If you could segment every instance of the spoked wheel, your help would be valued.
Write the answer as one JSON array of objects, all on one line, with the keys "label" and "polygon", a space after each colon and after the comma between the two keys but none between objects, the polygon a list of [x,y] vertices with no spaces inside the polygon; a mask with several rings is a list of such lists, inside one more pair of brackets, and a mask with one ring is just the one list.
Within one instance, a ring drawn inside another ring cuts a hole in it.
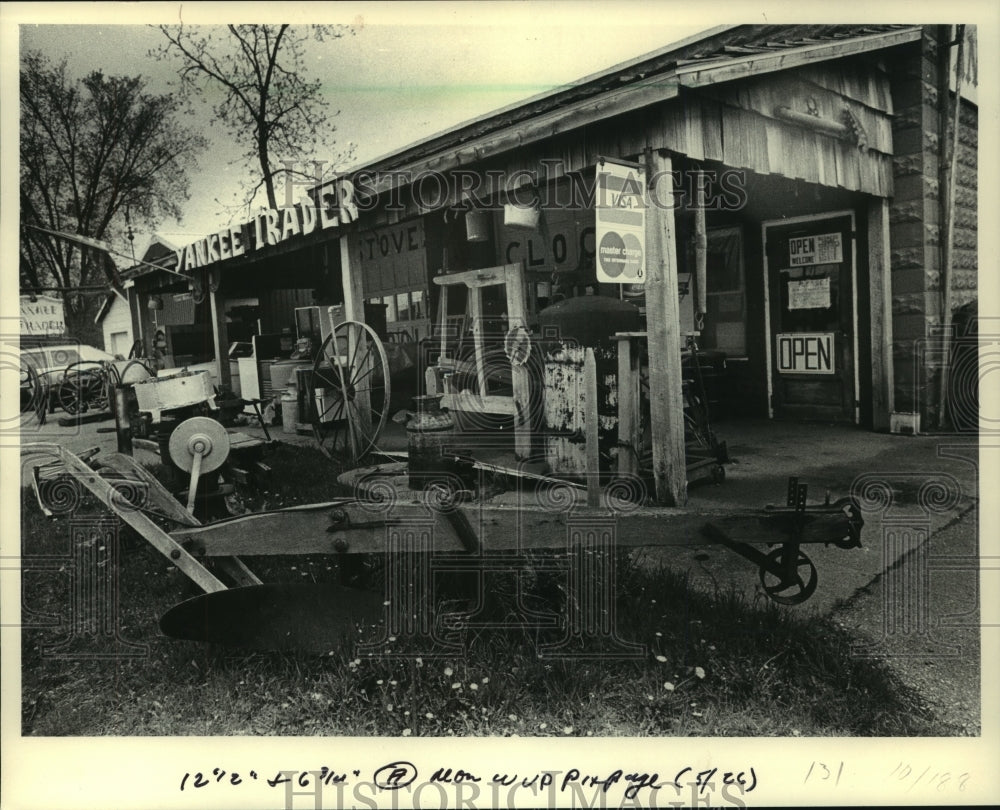
[{"label": "spoked wheel", "polygon": [[38,375],[33,366],[21,357],[19,375],[20,403],[20,413],[26,413],[37,410],[38,399],[41,395],[41,385]]},{"label": "spoked wheel", "polygon": [[[767,558],[771,565],[767,567],[762,566],[759,570],[760,581],[767,595],[778,604],[795,605],[806,601],[816,590],[818,578],[815,566],[804,552],[797,550],[794,567],[786,567],[784,560],[786,550],[779,546],[768,553]],[[784,572],[782,576],[777,575],[768,568],[773,567]]]},{"label": "spoked wheel", "polygon": [[311,421],[315,439],[326,456],[345,456],[355,462],[374,448],[388,418],[390,391],[388,358],[381,340],[367,324],[347,320],[338,325],[324,342],[315,359],[310,387]]},{"label": "spoked wheel", "polygon": [[110,406],[105,373],[102,368],[86,361],[71,364],[66,370],[58,392],[59,403],[68,414],[73,415],[95,409],[104,410]]}]

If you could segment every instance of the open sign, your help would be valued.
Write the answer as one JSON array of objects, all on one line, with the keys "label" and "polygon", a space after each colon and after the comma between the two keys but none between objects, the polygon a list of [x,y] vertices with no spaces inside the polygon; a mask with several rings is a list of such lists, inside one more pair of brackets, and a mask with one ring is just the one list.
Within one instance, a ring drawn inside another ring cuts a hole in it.
[{"label": "open sign", "polygon": [[777,348],[778,372],[785,374],[835,374],[833,355],[834,339],[833,333],[782,333],[777,335]]}]

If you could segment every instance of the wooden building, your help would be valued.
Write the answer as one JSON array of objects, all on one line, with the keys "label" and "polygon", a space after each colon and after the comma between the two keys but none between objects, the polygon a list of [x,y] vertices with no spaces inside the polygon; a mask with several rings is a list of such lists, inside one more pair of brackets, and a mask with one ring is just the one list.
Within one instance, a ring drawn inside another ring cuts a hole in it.
[{"label": "wooden building", "polygon": [[[195,329],[205,353],[221,358],[230,344],[258,335],[297,335],[311,319],[295,313],[315,306],[319,338],[335,304],[347,318],[384,317],[387,331],[420,340],[432,333],[441,286],[436,275],[521,264],[529,317],[561,288],[629,298],[644,306],[650,362],[655,467],[665,500],[681,501],[684,485],[679,357],[685,333],[697,332],[701,349],[725,354],[725,412],[761,417],[845,421],[867,429],[937,427],[946,398],[941,351],[928,350],[951,328],[951,311],[977,298],[977,105],[968,99],[975,39],[974,27],[903,25],[737,25],[711,30],[591,77],[431,137],[350,172],[336,184],[311,190],[315,212],[270,212],[230,234],[176,253],[180,276],[137,283],[136,310],[145,316],[149,295],[195,293]],[[595,277],[594,183],[603,159],[643,168],[647,181],[643,286],[599,283]],[[512,201],[539,208],[538,220],[525,229],[510,222]],[[505,315],[503,295],[486,298],[482,317]]]}]

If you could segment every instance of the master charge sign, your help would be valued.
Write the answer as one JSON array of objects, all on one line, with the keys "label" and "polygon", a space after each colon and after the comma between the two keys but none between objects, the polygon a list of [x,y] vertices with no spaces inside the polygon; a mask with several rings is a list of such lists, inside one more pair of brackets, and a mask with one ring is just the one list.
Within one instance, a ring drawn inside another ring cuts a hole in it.
[{"label": "master charge sign", "polygon": [[598,281],[603,283],[640,284],[645,282],[645,211],[644,188],[645,179],[643,167],[633,164],[619,163],[604,159],[598,167],[595,206],[595,238],[597,253],[596,273]]}]

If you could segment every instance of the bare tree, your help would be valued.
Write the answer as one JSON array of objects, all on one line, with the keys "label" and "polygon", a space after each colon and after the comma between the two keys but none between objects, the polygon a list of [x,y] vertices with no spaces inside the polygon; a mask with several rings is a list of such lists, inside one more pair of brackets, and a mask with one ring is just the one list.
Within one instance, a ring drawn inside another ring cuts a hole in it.
[{"label": "bare tree", "polygon": [[[319,151],[333,145],[325,142],[336,129],[329,122],[329,104],[323,96],[321,80],[307,78],[306,45],[311,39],[321,43],[354,32],[343,26],[313,25],[300,28],[287,25],[243,25],[220,27],[158,26],[168,43],[152,55],[157,58],[179,57],[181,86],[192,96],[221,88],[223,97],[212,105],[213,112],[237,143],[245,144],[244,158],[249,166],[259,166],[260,178],[249,190],[245,202],[248,207],[261,187],[265,189],[269,207],[278,208],[277,186],[280,180],[299,177],[320,182],[330,153]],[[336,162],[349,158],[349,153],[338,155]],[[303,153],[312,155],[309,160],[301,160]]]},{"label": "bare tree", "polygon": [[[126,215],[152,229],[163,216],[180,217],[180,203],[187,199],[187,173],[206,140],[177,124],[178,103],[170,97],[147,94],[141,77],[109,77],[95,71],[81,79],[70,79],[65,62],[54,65],[37,52],[27,52],[22,59],[20,79],[20,187],[21,221],[20,265],[22,283],[32,288],[51,282],[68,289],[103,284],[107,256],[72,242],[55,239],[26,225],[106,240],[122,235]],[[83,338],[98,302],[70,295],[66,314],[69,333]]]}]

